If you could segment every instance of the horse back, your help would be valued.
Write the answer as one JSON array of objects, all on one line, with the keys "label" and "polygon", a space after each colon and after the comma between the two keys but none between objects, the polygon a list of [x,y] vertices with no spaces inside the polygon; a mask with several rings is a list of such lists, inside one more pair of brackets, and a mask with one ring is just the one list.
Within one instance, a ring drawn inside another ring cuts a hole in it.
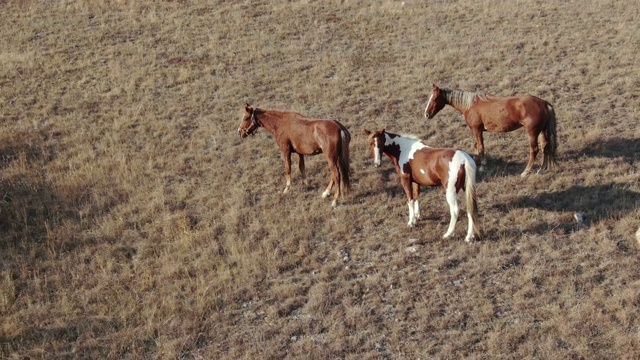
[{"label": "horse back", "polygon": [[330,149],[335,149],[337,144],[340,140],[340,132],[343,127],[336,120],[318,119],[312,119],[298,116],[290,119],[286,133],[287,140],[291,145],[295,152],[304,155],[313,155],[326,152]]},{"label": "horse back", "polygon": [[481,121],[485,130],[493,132],[507,132],[515,130],[523,126],[528,127],[538,122],[542,119],[546,118],[547,108],[547,101],[531,95],[502,97],[487,95],[486,97],[477,99],[469,110],[468,118],[470,122]]}]

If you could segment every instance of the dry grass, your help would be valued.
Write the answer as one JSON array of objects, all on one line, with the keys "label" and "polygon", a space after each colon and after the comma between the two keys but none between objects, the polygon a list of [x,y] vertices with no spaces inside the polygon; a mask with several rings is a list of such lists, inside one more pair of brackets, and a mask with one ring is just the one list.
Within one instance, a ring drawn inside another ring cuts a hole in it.
[{"label": "dry grass", "polygon": [[[2,358],[307,358],[311,359],[436,358],[640,358],[640,284],[638,246],[633,236],[640,224],[639,99],[640,8],[632,2],[603,0],[552,2],[525,0],[498,3],[488,1],[248,2],[0,1],[0,344]],[[460,115],[449,107],[430,122],[421,117],[430,84],[505,95],[531,93],[555,104],[558,121],[561,167],[547,174],[520,179],[528,149],[523,132],[485,135],[490,162],[480,178],[479,191],[483,242],[464,244],[465,220],[459,222],[455,241],[440,240],[448,223],[448,212],[441,188],[422,193],[422,218],[415,229],[406,229],[407,206],[390,162],[373,169],[361,131],[366,127],[419,135],[433,145],[472,149],[471,136]],[[294,109],[310,116],[340,119],[352,132],[353,194],[335,210],[320,195],[328,178],[324,158],[308,159],[308,186],[302,186],[295,169],[292,192],[283,197],[283,165],[272,137],[263,131],[241,142],[235,133],[245,101],[266,108]],[[585,212],[590,227],[579,228],[572,213]],[[417,253],[406,252],[410,239],[421,240]]]}]

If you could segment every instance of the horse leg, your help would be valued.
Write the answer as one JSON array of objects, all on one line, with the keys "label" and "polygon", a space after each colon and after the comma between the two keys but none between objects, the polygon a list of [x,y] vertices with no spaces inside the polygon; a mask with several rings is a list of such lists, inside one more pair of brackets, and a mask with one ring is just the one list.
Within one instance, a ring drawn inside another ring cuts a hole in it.
[{"label": "horse leg", "polygon": [[528,163],[525,169],[521,175],[521,177],[525,177],[528,173],[529,174],[534,163],[538,152],[538,146],[537,139],[538,135],[530,132],[528,132],[530,151]]},{"label": "horse leg", "polygon": [[468,221],[468,229],[467,234],[465,238],[465,242],[469,243],[475,239],[475,235],[473,230],[475,225],[474,226],[474,221],[472,215],[472,214],[467,213]]},{"label": "horse leg", "polygon": [[289,190],[291,186],[291,152],[289,149],[285,149],[284,151],[283,149],[283,156],[285,164],[285,175],[286,183],[285,188],[282,194],[286,194]]},{"label": "horse leg", "polygon": [[322,195],[323,198],[327,197],[331,194],[331,190],[335,184],[336,188],[334,192],[334,197],[332,202],[332,206],[337,206],[337,200],[340,195],[340,175],[338,167],[337,159],[337,155],[333,155],[327,152],[327,157],[331,174],[331,178],[327,188]]},{"label": "horse leg", "polygon": [[333,200],[331,205],[334,207],[337,205],[337,201],[340,196],[340,190],[341,192],[340,185],[340,174],[337,161],[337,158],[332,167],[332,177],[333,185],[335,185],[334,196]]},{"label": "horse leg", "polygon": [[328,197],[331,193],[332,188],[334,184],[334,182],[333,175],[331,175],[329,183],[327,187],[323,193],[322,194],[322,198],[324,198]]},{"label": "horse leg", "polygon": [[419,183],[413,182],[412,185],[414,204],[414,209],[413,211],[415,220],[420,218],[420,212],[418,200],[420,187]]},{"label": "horse leg", "polygon": [[459,213],[459,209],[457,199],[457,195],[455,187],[455,182],[449,181],[446,192],[446,197],[450,210],[450,215],[451,217],[449,226],[447,231],[442,238],[448,238],[452,235],[454,231],[455,225],[457,221]]},{"label": "horse leg", "polygon": [[410,176],[405,174],[405,175],[401,176],[401,184],[406,195],[408,200],[407,204],[409,212],[409,220],[407,224],[408,227],[413,227],[416,223],[415,211],[415,207],[412,190],[412,182]]},{"label": "horse leg", "polygon": [[330,180],[327,187],[323,193],[322,194],[322,198],[325,198],[329,196],[334,185],[338,186],[339,188],[339,183],[335,181],[337,172],[336,161],[331,159],[333,158],[332,157],[330,153],[326,153],[329,168],[330,172]]},{"label": "horse leg", "polygon": [[472,131],[474,139],[474,145],[476,152],[476,159],[473,159],[481,166],[486,165],[486,161],[484,157],[484,152],[485,152],[483,140],[483,130],[480,128],[473,128]]},{"label": "horse leg", "polygon": [[540,174],[547,170],[549,166],[549,155],[545,150],[548,144],[548,140],[545,131],[542,131],[538,136],[539,145],[542,152],[542,156],[543,160],[541,167],[538,171],[537,173]]},{"label": "horse leg", "polygon": [[299,169],[301,173],[302,182],[306,185],[306,179],[305,168],[304,157],[302,154],[298,154],[299,156]]}]

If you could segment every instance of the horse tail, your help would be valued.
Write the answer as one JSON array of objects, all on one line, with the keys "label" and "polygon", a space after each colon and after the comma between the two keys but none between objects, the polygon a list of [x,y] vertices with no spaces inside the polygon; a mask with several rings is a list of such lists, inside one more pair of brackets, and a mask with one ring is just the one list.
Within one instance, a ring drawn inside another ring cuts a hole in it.
[{"label": "horse tail", "polygon": [[545,159],[549,165],[557,165],[557,142],[556,121],[556,117],[553,105],[547,102],[546,104],[548,111],[548,115],[547,124],[545,130],[545,134],[547,139],[547,143],[543,150]]},{"label": "horse tail", "polygon": [[467,214],[471,219],[473,223],[473,231],[479,239],[482,235],[478,227],[478,211],[476,191],[476,179],[477,167],[473,159],[467,154],[464,165],[465,167],[465,194],[466,198]]},{"label": "horse tail", "polygon": [[351,136],[348,130],[342,124],[337,121],[335,121],[338,125],[340,129],[339,154],[339,161],[340,183],[335,185],[340,186],[340,193],[343,195],[347,194],[350,190],[350,178],[349,174],[350,170],[350,160],[349,147]]}]

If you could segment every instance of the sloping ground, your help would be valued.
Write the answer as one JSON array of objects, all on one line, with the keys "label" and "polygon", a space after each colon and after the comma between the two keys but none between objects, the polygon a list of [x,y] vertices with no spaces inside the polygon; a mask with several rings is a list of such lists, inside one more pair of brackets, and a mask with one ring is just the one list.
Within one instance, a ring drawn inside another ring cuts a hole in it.
[{"label": "sloping ground", "polygon": [[[0,289],[0,355],[7,358],[544,358],[640,358],[638,246],[634,234],[640,225],[639,96],[640,9],[633,2],[579,1],[541,3],[528,0],[500,3],[481,1],[440,2],[384,1],[361,4],[346,2],[105,2],[96,0],[84,2],[0,1]],[[554,103],[558,120],[560,166],[548,173],[520,179],[528,151],[524,133],[484,134],[489,160],[479,177],[481,225],[486,238],[474,244],[463,243],[467,219],[460,219],[454,240],[441,240],[450,219],[442,189],[426,189],[421,196],[422,216],[415,229],[406,228],[407,206],[390,161],[374,169],[362,132],[365,128],[415,134],[433,145],[472,151],[472,138],[460,114],[448,107],[430,121],[421,117],[431,85],[508,95],[530,93]],[[235,134],[245,101],[264,108],[294,109],[311,117],[337,118],[351,130],[352,192],[335,210],[320,195],[329,177],[322,155],[307,159],[308,184],[302,185],[295,165],[293,190],[284,196],[283,162],[271,136],[263,131],[242,141]],[[588,226],[579,226],[572,217],[582,211]]]}]

